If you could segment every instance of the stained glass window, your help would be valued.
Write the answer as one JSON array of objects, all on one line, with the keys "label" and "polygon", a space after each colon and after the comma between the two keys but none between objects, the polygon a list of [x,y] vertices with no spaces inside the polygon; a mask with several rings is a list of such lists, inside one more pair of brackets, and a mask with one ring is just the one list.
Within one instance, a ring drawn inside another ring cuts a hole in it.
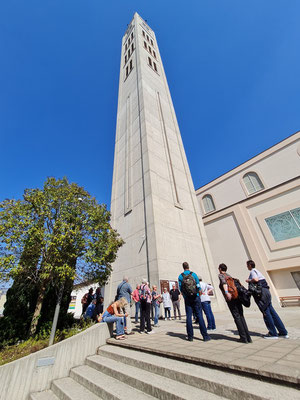
[{"label": "stained glass window", "polygon": [[271,217],[266,218],[265,220],[270,230],[275,241],[278,242],[284,240],[300,237],[300,207],[292,210],[281,213]]}]

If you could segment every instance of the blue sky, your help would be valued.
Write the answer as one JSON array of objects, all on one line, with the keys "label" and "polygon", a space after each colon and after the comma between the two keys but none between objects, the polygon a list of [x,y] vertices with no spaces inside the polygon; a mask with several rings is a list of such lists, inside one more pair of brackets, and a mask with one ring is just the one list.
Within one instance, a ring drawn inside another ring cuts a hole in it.
[{"label": "blue sky", "polygon": [[8,0],[0,3],[0,128],[1,146],[0,169],[0,201],[6,198],[20,198],[26,187],[41,187],[47,176],[61,177],[65,176],[83,186],[102,203],[110,203],[116,119],[121,38],[135,11],[144,18],[156,33],[195,187],[199,187],[285,138],[300,129],[300,23],[300,0],[253,0],[249,2],[238,0],[196,0],[192,1],[146,0],[127,1],[79,0]]}]

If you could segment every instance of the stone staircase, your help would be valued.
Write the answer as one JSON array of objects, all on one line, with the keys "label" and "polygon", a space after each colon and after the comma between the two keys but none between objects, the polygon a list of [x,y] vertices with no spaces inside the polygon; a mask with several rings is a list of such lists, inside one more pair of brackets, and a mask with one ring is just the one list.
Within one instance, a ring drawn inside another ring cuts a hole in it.
[{"label": "stone staircase", "polygon": [[137,400],[151,399],[172,400],[193,400],[197,399],[214,400],[226,399],[235,400],[251,400],[280,399],[299,400],[299,390],[292,388],[262,381],[257,378],[252,378],[207,367],[134,350],[120,346],[106,345],[98,349],[98,354],[87,357],[85,364],[71,369],[69,377],[58,379],[52,382],[51,390],[30,394],[30,400],[126,400],[130,399]]}]

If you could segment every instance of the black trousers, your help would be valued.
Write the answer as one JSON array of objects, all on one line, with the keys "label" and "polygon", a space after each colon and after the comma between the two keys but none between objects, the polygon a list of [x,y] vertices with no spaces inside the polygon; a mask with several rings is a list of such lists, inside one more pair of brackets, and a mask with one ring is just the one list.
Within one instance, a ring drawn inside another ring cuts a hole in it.
[{"label": "black trousers", "polygon": [[141,308],[140,327],[140,331],[144,331],[145,329],[145,322],[146,324],[148,333],[149,332],[153,329],[151,329],[150,314],[151,303],[141,301]]},{"label": "black trousers", "polygon": [[248,329],[243,313],[243,307],[240,301],[241,300],[236,299],[228,302],[227,303],[227,304],[232,315],[240,336],[240,339],[245,342],[250,342],[251,338]]}]

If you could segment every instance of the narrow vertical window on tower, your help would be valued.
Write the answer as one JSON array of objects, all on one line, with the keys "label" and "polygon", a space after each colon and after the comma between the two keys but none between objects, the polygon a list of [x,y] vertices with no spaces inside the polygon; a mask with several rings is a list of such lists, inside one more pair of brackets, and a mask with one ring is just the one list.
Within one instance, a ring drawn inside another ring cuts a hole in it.
[{"label": "narrow vertical window on tower", "polygon": [[152,46],[154,46],[152,38],[150,41]]},{"label": "narrow vertical window on tower", "polygon": [[125,45],[125,51],[127,51],[127,42]]},{"label": "narrow vertical window on tower", "polygon": [[132,53],[134,50],[134,44],[132,42],[131,49]]},{"label": "narrow vertical window on tower", "polygon": [[130,72],[133,68],[133,64],[131,59],[130,62]]},{"label": "narrow vertical window on tower", "polygon": [[156,56],[156,52],[153,50],[153,51],[154,58],[158,58]]},{"label": "narrow vertical window on tower", "polygon": [[127,55],[125,55],[125,65],[127,62]]},{"label": "narrow vertical window on tower", "polygon": [[152,53],[152,51],[150,46],[148,46],[148,50],[151,55]]},{"label": "narrow vertical window on tower", "polygon": [[128,54],[128,60],[130,57],[130,47],[127,54]]},{"label": "narrow vertical window on tower", "polygon": [[150,36],[146,35],[146,38],[149,43],[149,37]]},{"label": "narrow vertical window on tower", "polygon": [[131,34],[131,39],[133,39],[133,31]]},{"label": "narrow vertical window on tower", "polygon": [[152,67],[152,61],[150,57],[148,57],[148,62],[151,67]]},{"label": "narrow vertical window on tower", "polygon": [[143,37],[145,37],[145,32],[143,30],[142,33]]},{"label": "narrow vertical window on tower", "polygon": [[157,73],[157,67],[155,62],[153,62],[154,69]]},{"label": "narrow vertical window on tower", "polygon": [[128,75],[128,65],[126,68],[126,79]]},{"label": "narrow vertical window on tower", "polygon": [[144,40],[144,46],[147,50],[147,44]]}]

